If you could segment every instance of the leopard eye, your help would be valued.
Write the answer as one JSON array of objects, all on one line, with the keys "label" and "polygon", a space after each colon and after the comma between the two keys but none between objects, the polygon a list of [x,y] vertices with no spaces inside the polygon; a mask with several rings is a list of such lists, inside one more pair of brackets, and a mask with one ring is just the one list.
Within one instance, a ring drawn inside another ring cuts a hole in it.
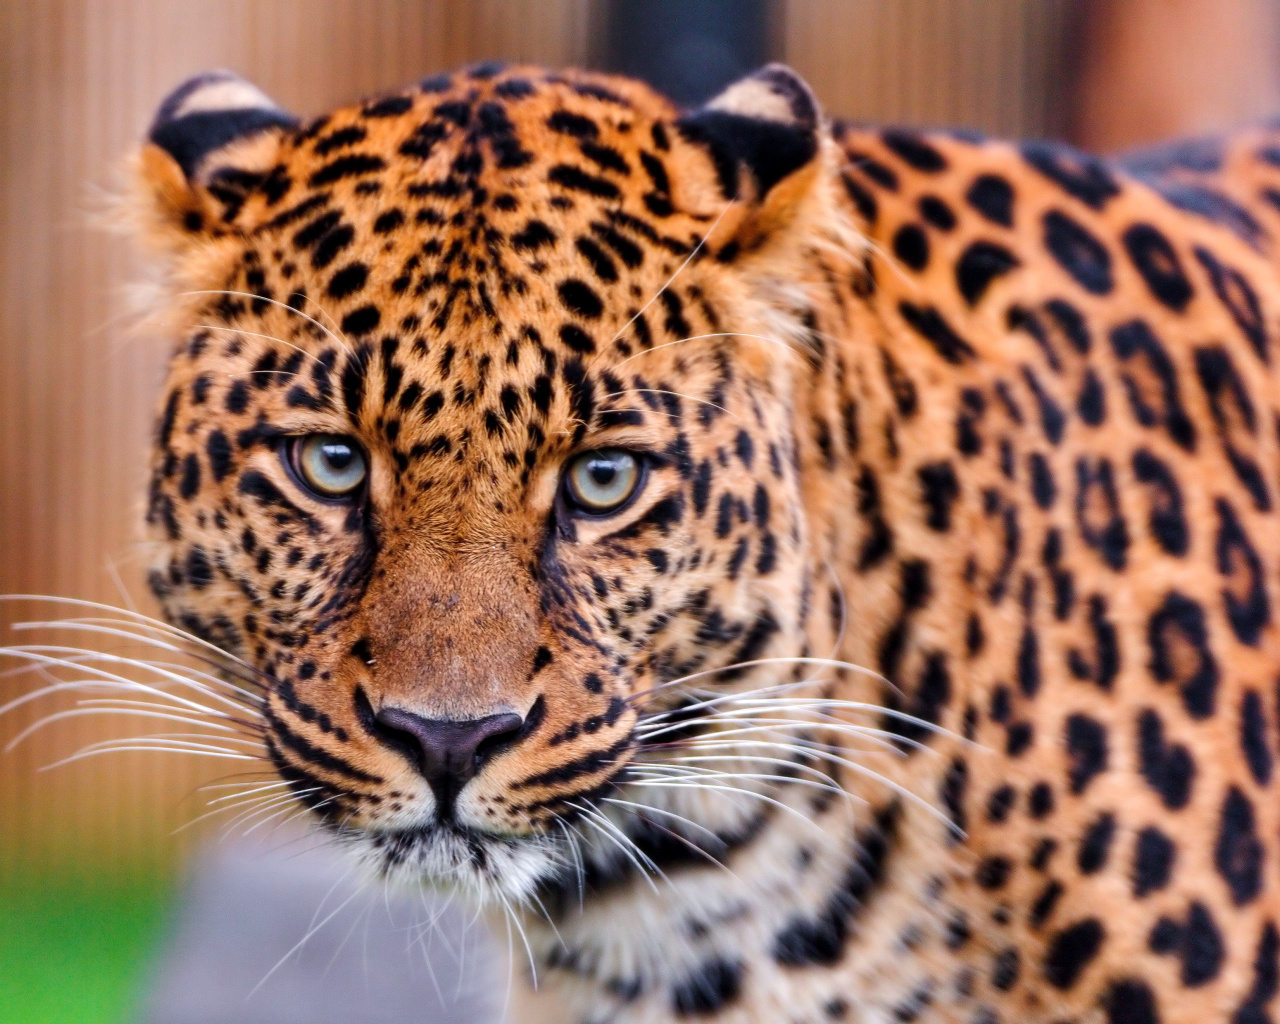
[{"label": "leopard eye", "polygon": [[288,454],[291,465],[301,483],[319,497],[331,500],[349,497],[364,483],[367,475],[367,460],[358,444],[352,438],[330,434],[313,434],[292,439],[288,447]]},{"label": "leopard eye", "polygon": [[637,492],[641,479],[642,462],[634,453],[621,449],[603,449],[580,454],[570,462],[565,480],[567,496],[571,504],[589,514],[600,515],[618,510]]}]

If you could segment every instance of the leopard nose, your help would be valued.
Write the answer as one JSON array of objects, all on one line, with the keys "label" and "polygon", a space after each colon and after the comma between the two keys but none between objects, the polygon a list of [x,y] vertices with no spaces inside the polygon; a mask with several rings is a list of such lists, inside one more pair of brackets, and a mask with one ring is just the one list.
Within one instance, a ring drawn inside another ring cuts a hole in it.
[{"label": "leopard nose", "polygon": [[414,762],[435,793],[443,815],[450,807],[456,794],[479,770],[484,762],[512,744],[519,738],[524,719],[518,714],[507,712],[470,720],[429,719],[402,708],[384,706],[375,716],[379,737],[386,744],[413,756]]}]

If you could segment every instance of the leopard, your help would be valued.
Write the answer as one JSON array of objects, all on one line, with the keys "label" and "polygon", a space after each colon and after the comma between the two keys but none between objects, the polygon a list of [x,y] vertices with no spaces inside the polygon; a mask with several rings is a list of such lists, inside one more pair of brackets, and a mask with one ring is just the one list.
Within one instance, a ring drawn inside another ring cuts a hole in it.
[{"label": "leopard", "polygon": [[510,963],[515,1019],[605,1024],[1173,1023],[1270,1021],[1280,980],[1280,351],[1280,128],[1265,124],[1105,159],[1053,141],[995,141],[973,131],[850,125],[830,119],[798,73],[777,63],[742,77],[701,107],[681,108],[638,81],[598,73],[482,63],[303,121],[228,71],[194,77],[164,100],[136,156],[129,223],[152,256],[170,357],[156,417],[146,500],[151,588],[173,628],[193,637],[239,690],[245,734],[300,808],[374,877],[461,894],[518,933]]}]

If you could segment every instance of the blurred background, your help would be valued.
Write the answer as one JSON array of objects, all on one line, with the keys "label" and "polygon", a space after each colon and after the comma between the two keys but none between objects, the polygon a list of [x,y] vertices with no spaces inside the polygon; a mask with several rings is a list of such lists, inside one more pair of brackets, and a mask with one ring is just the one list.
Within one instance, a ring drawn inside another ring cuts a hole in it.
[{"label": "blurred background", "polygon": [[[132,328],[125,295],[140,271],[126,243],[92,226],[161,96],[192,72],[225,66],[255,81],[287,108],[303,116],[464,63],[489,59],[583,66],[643,76],[683,102],[695,102],[767,59],[787,61],[805,75],[831,115],[860,121],[965,126],[1012,137],[1054,136],[1106,153],[1174,136],[1212,132],[1280,111],[1280,0],[6,0],[0,14],[0,594],[52,594],[152,610],[141,582],[137,544],[147,436],[166,345]],[[128,720],[63,719],[0,758],[0,1022],[287,1021],[305,991],[347,1022],[385,1019],[347,1006],[370,986],[368,943],[387,941],[397,951],[374,961],[394,966],[400,947],[446,974],[423,996],[406,981],[403,1004],[379,990],[387,1020],[479,1020],[498,1011],[471,1007],[462,976],[480,977],[483,951],[466,964],[464,947],[429,951],[412,908],[373,913],[354,889],[344,914],[364,914],[365,969],[358,987],[347,975],[342,945],[320,937],[248,999],[250,987],[347,893],[325,853],[218,847],[219,823],[173,831],[202,813],[199,788],[227,771],[202,758],[125,753],[39,771],[89,743],[131,732]],[[0,742],[58,706],[49,703],[17,709],[0,722]],[[7,625],[42,610],[32,605],[0,606],[0,644],[14,642]],[[31,689],[37,680],[0,674],[0,705]],[[217,1009],[217,994],[230,991],[237,1010]],[[312,1009],[297,1020],[328,1020]]]}]

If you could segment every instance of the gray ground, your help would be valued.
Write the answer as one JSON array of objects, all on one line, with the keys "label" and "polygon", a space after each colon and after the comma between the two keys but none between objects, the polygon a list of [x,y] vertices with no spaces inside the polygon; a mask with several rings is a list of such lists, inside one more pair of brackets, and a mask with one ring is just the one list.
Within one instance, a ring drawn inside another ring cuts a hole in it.
[{"label": "gray ground", "polygon": [[301,843],[282,848],[235,846],[217,848],[196,862],[170,931],[168,943],[156,962],[140,1020],[145,1024],[438,1024],[497,1024],[506,991],[507,973],[484,926],[457,907],[405,893],[385,895],[381,888],[358,884],[339,855]]}]

